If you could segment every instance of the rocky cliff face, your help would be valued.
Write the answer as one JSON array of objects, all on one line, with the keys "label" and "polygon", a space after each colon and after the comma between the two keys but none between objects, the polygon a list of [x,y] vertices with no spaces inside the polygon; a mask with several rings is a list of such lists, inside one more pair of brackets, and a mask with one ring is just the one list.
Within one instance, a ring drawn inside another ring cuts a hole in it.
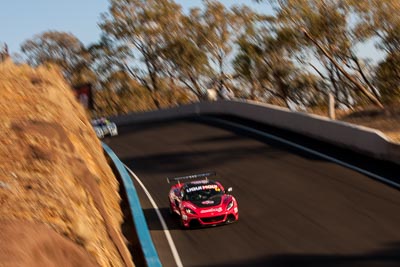
[{"label": "rocky cliff face", "polygon": [[0,63],[0,241],[0,266],[133,266],[120,231],[122,216],[119,204],[118,183],[106,161],[99,141],[96,137],[84,110],[75,99],[72,92],[57,71],[46,68],[31,69],[27,66],[17,66],[10,62]]}]

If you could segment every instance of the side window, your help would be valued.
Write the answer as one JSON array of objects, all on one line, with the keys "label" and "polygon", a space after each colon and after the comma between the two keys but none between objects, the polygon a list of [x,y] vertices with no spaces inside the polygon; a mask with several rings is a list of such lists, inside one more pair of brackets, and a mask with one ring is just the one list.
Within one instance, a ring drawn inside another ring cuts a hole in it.
[{"label": "side window", "polygon": [[183,200],[185,196],[185,194],[184,189],[181,189],[180,194],[180,196]]}]

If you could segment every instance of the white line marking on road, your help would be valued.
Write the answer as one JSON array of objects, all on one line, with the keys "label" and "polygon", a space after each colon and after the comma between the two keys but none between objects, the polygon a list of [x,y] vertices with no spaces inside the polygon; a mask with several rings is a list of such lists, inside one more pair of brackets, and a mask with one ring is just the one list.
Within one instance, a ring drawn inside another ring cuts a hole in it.
[{"label": "white line marking on road", "polygon": [[131,170],[124,164],[125,167],[129,172],[135,179],[142,188],[152,205],[155,210],[163,229],[163,231],[165,235],[169,245],[171,249],[171,251],[177,267],[183,267],[181,260],[173,240],[166,223],[157,205],[151,195],[147,189],[135,173]]},{"label": "white line marking on road", "polygon": [[400,184],[394,182],[387,178],[378,175],[350,164],[335,158],[324,154],[287,140],[274,135],[263,132],[252,128],[235,123],[227,121],[221,119],[213,118],[208,117],[208,119],[216,121],[223,124],[229,125],[240,129],[240,128],[253,133],[269,138],[274,140],[294,147],[305,151],[338,164],[351,169],[359,172],[374,178],[375,179],[388,184],[400,190]]}]

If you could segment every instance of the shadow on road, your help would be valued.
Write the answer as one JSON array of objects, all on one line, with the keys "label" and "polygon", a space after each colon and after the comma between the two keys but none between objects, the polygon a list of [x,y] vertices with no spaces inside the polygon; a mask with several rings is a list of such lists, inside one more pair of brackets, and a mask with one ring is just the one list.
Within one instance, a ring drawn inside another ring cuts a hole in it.
[{"label": "shadow on road", "polygon": [[[366,253],[342,255],[326,254],[286,254],[268,255],[266,250],[266,257],[255,258],[239,261],[235,260],[230,262],[228,258],[226,263],[213,265],[213,264],[206,266],[221,267],[237,267],[241,266],[258,267],[264,266],[273,267],[352,267],[396,267],[400,266],[400,242],[390,244],[379,250],[373,251]],[[184,230],[179,226],[179,217],[176,215],[171,215],[168,208],[161,208],[160,211],[167,225],[169,230],[194,231],[207,231],[207,228],[203,228]],[[144,209],[143,211],[151,231],[161,231],[163,230],[154,209]]]},{"label": "shadow on road", "polygon": [[262,257],[264,258],[251,259],[239,262],[237,261],[227,262],[223,264],[215,265],[209,265],[215,267],[225,267],[254,266],[289,267],[297,266],[298,267],[347,267],[390,267],[400,266],[400,242],[398,243],[390,244],[383,249],[366,253],[345,255],[332,255],[310,254],[303,254],[299,255],[295,254],[284,254],[268,256]]}]

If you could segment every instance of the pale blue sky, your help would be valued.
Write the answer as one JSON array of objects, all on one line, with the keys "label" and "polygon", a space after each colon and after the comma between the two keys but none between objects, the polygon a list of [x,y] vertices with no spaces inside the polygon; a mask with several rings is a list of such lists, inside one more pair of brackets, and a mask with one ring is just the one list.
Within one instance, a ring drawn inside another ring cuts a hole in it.
[{"label": "pale blue sky", "polygon": [[[97,25],[100,19],[100,14],[108,10],[109,0],[13,0],[8,0],[1,4],[0,13],[0,44],[6,42],[9,47],[10,53],[15,53],[20,51],[20,45],[26,40],[31,38],[35,35],[50,30],[54,30],[68,32],[73,34],[86,45],[95,42],[99,39],[100,30]],[[244,3],[266,9],[265,5],[256,4],[250,0],[222,0],[221,2],[227,6],[234,4],[244,4]],[[202,0],[175,0],[186,9],[191,6],[201,6]]]}]

